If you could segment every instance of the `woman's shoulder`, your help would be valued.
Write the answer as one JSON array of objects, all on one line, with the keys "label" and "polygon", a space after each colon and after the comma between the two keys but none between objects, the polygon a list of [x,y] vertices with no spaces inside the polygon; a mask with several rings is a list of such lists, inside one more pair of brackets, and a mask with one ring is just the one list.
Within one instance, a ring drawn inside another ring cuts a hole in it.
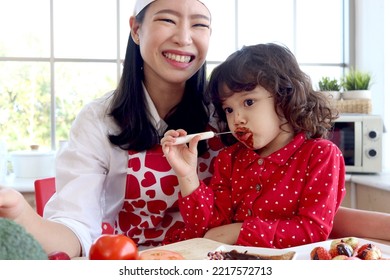
[{"label": "woman's shoulder", "polygon": [[102,96],[91,101],[86,104],[81,111],[87,111],[92,110],[96,112],[102,113],[106,113],[110,111],[109,110],[112,98],[113,98],[113,91],[111,91]]},{"label": "woman's shoulder", "polygon": [[85,123],[94,123],[94,127],[102,129],[105,131],[115,132],[119,129],[112,117],[110,115],[110,108],[113,92],[110,92],[101,97],[91,101],[84,106],[76,117],[75,124],[83,127]]}]

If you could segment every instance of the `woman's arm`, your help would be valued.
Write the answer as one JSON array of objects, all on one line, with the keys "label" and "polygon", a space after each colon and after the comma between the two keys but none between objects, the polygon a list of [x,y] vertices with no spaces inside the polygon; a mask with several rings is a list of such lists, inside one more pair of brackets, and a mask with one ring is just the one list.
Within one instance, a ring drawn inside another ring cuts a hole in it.
[{"label": "woman's arm", "polygon": [[36,240],[40,243],[43,248],[48,254],[55,251],[61,251],[65,252],[72,257],[80,256],[81,250],[80,242],[74,233],[64,225],[46,220],[39,216],[23,197],[22,194],[12,189],[6,188],[0,188],[0,216],[6,218],[13,220],[24,227],[26,231],[33,235]]},{"label": "woman's arm", "polygon": [[330,237],[333,238],[338,238],[351,236],[365,238],[369,238],[386,240],[390,240],[390,214],[381,212],[370,211],[366,210],[361,210],[344,207],[340,207],[335,216],[333,228]]}]

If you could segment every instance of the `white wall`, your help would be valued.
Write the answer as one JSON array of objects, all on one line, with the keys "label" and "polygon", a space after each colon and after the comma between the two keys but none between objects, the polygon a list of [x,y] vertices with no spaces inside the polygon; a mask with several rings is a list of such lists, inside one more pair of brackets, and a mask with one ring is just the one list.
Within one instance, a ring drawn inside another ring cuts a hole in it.
[{"label": "white wall", "polygon": [[370,71],[373,75],[372,95],[373,97],[373,114],[378,114],[383,116],[386,128],[389,132],[384,134],[383,147],[384,169],[390,171],[390,147],[388,148],[390,141],[390,113],[389,109],[390,103],[390,81],[389,77],[390,59],[389,54],[384,51],[389,50],[390,44],[390,18],[390,1],[386,0],[355,0],[356,10],[356,55],[355,59],[357,68],[364,71]]}]

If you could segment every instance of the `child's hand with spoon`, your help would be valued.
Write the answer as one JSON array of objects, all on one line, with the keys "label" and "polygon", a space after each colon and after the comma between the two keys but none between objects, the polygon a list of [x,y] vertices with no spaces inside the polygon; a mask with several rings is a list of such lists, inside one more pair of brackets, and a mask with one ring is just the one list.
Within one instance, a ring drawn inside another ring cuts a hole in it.
[{"label": "child's hand with spoon", "polygon": [[[197,148],[198,141],[201,140],[201,135],[196,135],[192,137],[186,137],[189,136],[186,131],[182,129],[176,130],[170,130],[166,132],[161,140],[162,149],[165,156],[178,177],[179,181],[183,180],[197,186],[199,185],[199,182],[197,174],[197,159],[198,155]],[[188,141],[188,145],[186,144]]]}]

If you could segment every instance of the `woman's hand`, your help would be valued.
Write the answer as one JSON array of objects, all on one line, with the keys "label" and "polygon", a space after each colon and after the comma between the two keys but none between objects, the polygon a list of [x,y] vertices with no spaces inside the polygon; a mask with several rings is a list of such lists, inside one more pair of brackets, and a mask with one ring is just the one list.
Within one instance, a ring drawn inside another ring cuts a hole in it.
[{"label": "woman's hand", "polygon": [[2,187],[0,185],[0,217],[7,218],[13,220],[18,220],[18,219],[22,214],[25,208],[26,202],[22,194],[14,189]]}]

